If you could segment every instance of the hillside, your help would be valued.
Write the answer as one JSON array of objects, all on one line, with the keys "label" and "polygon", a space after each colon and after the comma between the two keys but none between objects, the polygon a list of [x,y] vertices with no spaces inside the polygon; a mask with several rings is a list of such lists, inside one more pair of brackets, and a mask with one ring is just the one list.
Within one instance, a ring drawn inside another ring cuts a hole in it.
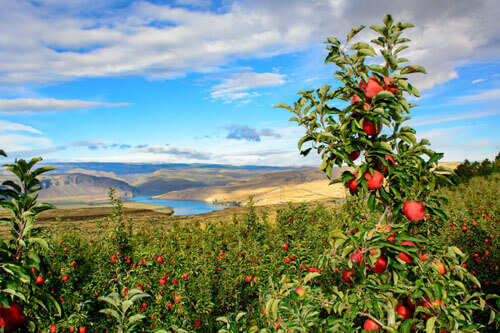
[{"label": "hillside", "polygon": [[[215,186],[187,189],[179,191],[174,191],[153,197],[156,199],[175,200],[196,200],[209,202],[218,201],[238,201],[244,203],[250,195],[254,196],[255,205],[261,205],[276,204],[289,201],[297,202],[302,201],[308,202],[310,201],[340,198],[345,197],[345,190],[343,184],[329,185],[330,181],[326,177],[324,173],[316,169],[307,169],[288,171],[276,171],[245,180],[235,181],[223,186]],[[338,177],[347,168],[336,168],[331,176]]]},{"label": "hillside", "polygon": [[83,197],[95,199],[107,198],[108,189],[112,187],[116,189],[116,193],[118,197],[132,197],[138,193],[137,189],[123,181],[107,177],[100,177],[79,173],[67,174],[53,175],[42,177],[41,182],[42,189],[39,193],[41,198],[55,198],[78,197]]}]

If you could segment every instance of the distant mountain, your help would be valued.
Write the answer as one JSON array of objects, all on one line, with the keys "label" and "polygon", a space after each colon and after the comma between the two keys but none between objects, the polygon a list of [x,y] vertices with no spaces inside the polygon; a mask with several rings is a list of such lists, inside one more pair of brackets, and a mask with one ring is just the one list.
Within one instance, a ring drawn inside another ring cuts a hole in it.
[{"label": "distant mountain", "polygon": [[118,175],[131,174],[146,174],[154,172],[161,169],[184,168],[224,169],[259,170],[282,170],[299,169],[303,167],[284,167],[262,166],[249,165],[239,166],[215,164],[167,164],[129,163],[95,162],[65,162],[61,163],[56,162],[52,163],[41,163],[41,165],[49,165],[57,168],[57,170],[51,173],[65,173],[74,169],[80,169],[109,172],[112,172]]},{"label": "distant mountain", "polygon": [[[212,186],[197,188],[186,189],[179,191],[172,191],[159,196],[154,197],[155,199],[178,200],[195,200],[211,202],[216,200],[219,201],[234,201],[245,202],[250,195],[254,195],[256,204],[269,204],[290,201],[306,201],[328,199],[341,198],[345,196],[345,190],[343,184],[339,184],[339,186],[329,186],[330,181],[327,178],[325,174],[317,169],[309,168],[309,169],[278,171],[271,172],[251,178],[234,181],[223,186]],[[346,168],[334,168],[332,172],[332,178],[338,178]]]},{"label": "distant mountain", "polygon": [[145,195],[157,195],[172,191],[181,190],[191,188],[197,188],[207,186],[207,184],[200,182],[186,179],[178,178],[168,178],[166,179],[158,177],[148,177],[135,186],[139,193]]},{"label": "distant mountain", "polygon": [[41,182],[42,189],[39,193],[41,198],[57,198],[78,197],[97,198],[95,199],[107,198],[108,190],[111,186],[116,189],[116,193],[118,197],[131,197],[138,194],[139,190],[123,181],[107,177],[100,177],[79,173],[72,173],[70,174],[51,175],[42,177]]}]

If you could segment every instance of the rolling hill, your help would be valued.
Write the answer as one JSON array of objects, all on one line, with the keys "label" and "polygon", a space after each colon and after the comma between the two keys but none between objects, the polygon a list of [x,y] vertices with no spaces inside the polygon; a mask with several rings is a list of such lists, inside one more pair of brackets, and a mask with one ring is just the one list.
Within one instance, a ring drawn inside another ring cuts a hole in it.
[{"label": "rolling hill", "polygon": [[115,188],[117,196],[126,198],[136,195],[139,191],[134,187],[123,181],[107,177],[100,177],[79,173],[64,174],[45,176],[41,178],[41,185],[42,189],[39,193],[41,198],[57,198],[80,197],[90,199],[106,199],[108,190],[111,187]]},{"label": "rolling hill", "polygon": [[[307,202],[317,200],[332,199],[345,197],[345,190],[342,184],[330,186],[330,182],[326,177],[324,173],[314,168],[296,170],[286,171],[275,171],[251,178],[243,180],[234,181],[222,186],[211,186],[187,189],[183,190],[170,192],[154,197],[155,199],[176,200],[196,200],[209,202],[218,201],[236,201],[245,203],[250,195],[254,195],[254,201],[256,205],[262,205],[275,204],[290,201],[303,201]],[[333,170],[332,177],[338,177],[346,168],[338,168]]]}]

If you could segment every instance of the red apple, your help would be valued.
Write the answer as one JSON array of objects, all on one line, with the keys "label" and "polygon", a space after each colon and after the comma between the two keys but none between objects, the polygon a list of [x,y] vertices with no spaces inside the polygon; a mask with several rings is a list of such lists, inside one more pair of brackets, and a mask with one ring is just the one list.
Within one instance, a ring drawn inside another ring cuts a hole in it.
[{"label": "red apple", "polygon": [[[381,172],[382,174],[387,175],[387,174],[389,170],[388,166],[383,166],[382,168],[382,164],[380,160],[378,160],[377,163],[377,167]],[[395,162],[392,156],[386,154],[385,156],[384,156],[386,160],[392,162],[393,166],[395,166]]]},{"label": "red apple", "polygon": [[353,283],[353,281],[349,276],[353,274],[354,274],[354,272],[353,270],[349,270],[343,269],[342,275],[344,280],[345,281],[350,285],[354,284]]},{"label": "red apple", "polygon": [[442,301],[435,298],[432,302],[428,296],[425,296],[424,299],[424,301],[422,305],[427,308],[430,308],[438,306],[442,306],[444,305]]},{"label": "red apple", "polygon": [[[403,252],[399,252],[401,253],[396,256],[402,260],[407,263],[411,263],[413,260],[413,258],[407,254]],[[401,245],[406,246],[415,246],[415,244],[413,242],[409,241],[403,241],[401,244]]]},{"label": "red apple", "polygon": [[372,267],[368,267],[375,273],[380,274],[384,272],[386,270],[388,261],[387,262],[387,258],[383,255],[381,255],[374,264],[374,266]]},{"label": "red apple", "polygon": [[358,186],[356,182],[356,181],[358,174],[359,173],[355,173],[354,176],[354,178],[348,181],[348,186],[349,190],[353,193],[357,193],[358,191]]},{"label": "red apple", "polygon": [[373,176],[368,172],[364,173],[364,178],[368,180],[368,182],[367,186],[369,190],[375,190],[379,189],[382,185],[383,184],[384,176],[379,171],[375,170],[374,171]]},{"label": "red apple", "polygon": [[411,316],[411,312],[408,308],[403,305],[398,305],[395,309],[398,315],[400,315],[402,318],[402,320],[406,320],[410,318]]},{"label": "red apple", "polygon": [[[362,100],[358,95],[354,95],[354,96],[351,101],[351,105],[357,102],[362,101]],[[370,108],[370,104],[365,102],[363,105],[363,109],[365,110],[369,110]],[[358,114],[360,113],[354,112],[352,113]]]},{"label": "red apple", "polygon": [[0,323],[3,321],[3,325],[0,324],[0,326],[4,328],[5,333],[13,332],[22,327],[24,323],[25,319],[25,315],[22,309],[19,305],[14,303],[10,303],[10,308],[3,308],[0,304]]},{"label": "red apple", "polygon": [[305,293],[304,289],[300,287],[297,287],[295,290],[295,292],[300,296],[298,297],[302,297]]},{"label": "red apple", "polygon": [[383,88],[375,77],[371,76],[364,90],[365,90],[365,95],[368,99],[372,99],[375,95],[383,90]]},{"label": "red apple", "polygon": [[[375,122],[368,119],[363,119],[363,129],[367,135],[375,136],[379,134],[382,128],[382,125],[379,120],[377,124]],[[377,131],[377,125],[380,125],[378,129]]]},{"label": "red apple", "polygon": [[408,305],[411,309],[413,311],[420,305],[418,301],[415,299],[413,299],[409,297],[407,299],[407,303]]},{"label": "red apple", "polygon": [[42,276],[38,276],[35,281],[36,284],[39,285],[39,286],[44,284],[45,280]]},{"label": "red apple", "polygon": [[364,322],[363,329],[367,331],[371,331],[375,330],[378,332],[380,332],[380,329],[378,324],[373,321],[372,319],[368,319]]},{"label": "red apple", "polygon": [[360,155],[360,151],[354,151],[350,153],[349,156],[350,160],[353,161],[357,159]]},{"label": "red apple", "polygon": [[397,84],[390,84],[392,80],[392,77],[384,77],[384,81],[385,85],[384,86],[384,90],[386,90],[394,94],[397,92]]},{"label": "red apple", "polygon": [[351,259],[354,263],[358,263],[358,265],[361,265],[362,260],[364,259],[363,251],[362,249],[358,249],[351,255]]},{"label": "red apple", "polygon": [[424,205],[419,201],[408,201],[404,203],[403,208],[404,215],[411,221],[413,222],[418,221],[424,218],[426,213]]},{"label": "red apple", "polygon": [[439,262],[433,262],[433,263],[436,267],[438,271],[441,275],[444,275],[446,273],[446,269],[443,263]]}]

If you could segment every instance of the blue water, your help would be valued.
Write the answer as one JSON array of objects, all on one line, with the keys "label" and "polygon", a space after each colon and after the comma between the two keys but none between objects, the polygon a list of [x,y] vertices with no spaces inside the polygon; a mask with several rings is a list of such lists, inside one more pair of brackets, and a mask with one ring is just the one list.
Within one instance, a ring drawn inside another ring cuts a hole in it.
[{"label": "blue water", "polygon": [[174,215],[186,215],[201,214],[223,209],[230,207],[225,205],[216,205],[208,203],[201,201],[192,201],[170,200],[152,199],[151,196],[146,195],[142,196],[137,196],[127,199],[127,201],[131,201],[147,203],[152,204],[173,207],[174,209]]}]

